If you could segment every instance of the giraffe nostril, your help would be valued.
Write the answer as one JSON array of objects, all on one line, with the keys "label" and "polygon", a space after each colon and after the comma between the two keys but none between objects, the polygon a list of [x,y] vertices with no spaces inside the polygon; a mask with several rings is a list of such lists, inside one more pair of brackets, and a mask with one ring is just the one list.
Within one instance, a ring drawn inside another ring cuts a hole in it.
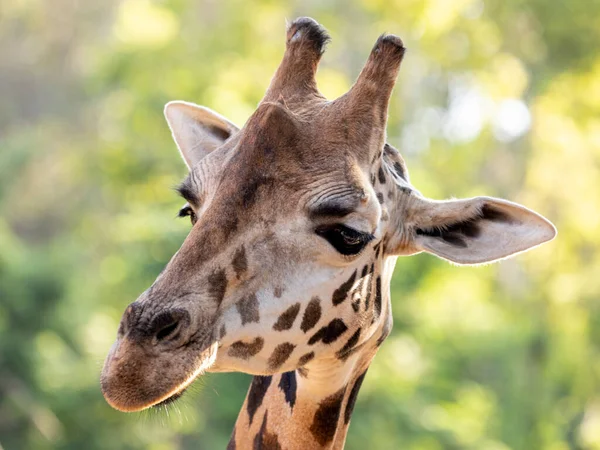
[{"label": "giraffe nostril", "polygon": [[168,325],[161,329],[156,333],[156,337],[159,341],[163,340],[173,334],[176,330],[178,328],[179,322],[175,322],[169,325]]},{"label": "giraffe nostril", "polygon": [[174,310],[170,311],[165,311],[158,314],[152,322],[150,329],[157,342],[171,341],[177,339],[181,334],[181,332],[186,323],[189,324],[189,314],[182,310]]}]

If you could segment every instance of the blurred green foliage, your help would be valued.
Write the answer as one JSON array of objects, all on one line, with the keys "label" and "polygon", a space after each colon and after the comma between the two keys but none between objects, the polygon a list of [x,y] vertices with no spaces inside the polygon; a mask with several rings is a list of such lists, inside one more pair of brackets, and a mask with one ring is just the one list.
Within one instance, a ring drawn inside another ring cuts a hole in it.
[{"label": "blurred green foliage", "polygon": [[350,428],[346,448],[521,450],[600,449],[600,26],[600,2],[593,0],[404,0],[302,1],[134,0],[91,2],[71,0],[4,0],[0,10],[0,449],[224,449],[250,379],[240,374],[206,376],[197,384],[204,385],[169,412],[128,415],[111,410],[101,396],[98,379],[102,362],[114,338],[122,310],[150,284],[187,234],[188,222],[173,219],[181,203],[171,189],[186,172],[161,115],[164,103],[179,98],[207,105],[241,125],[253,111],[280,60],[284,45],[284,19],[309,14],[327,27],[334,38],[317,75],[322,91],[331,98],[343,93],[353,82],[379,33],[386,31],[400,35],[409,49],[390,108],[389,141],[404,152],[414,185],[429,197],[495,195],[519,201],[547,215],[559,228],[559,238],[550,244],[500,264],[477,268],[455,267],[425,254],[399,260],[392,286],[395,327],[368,373]]}]

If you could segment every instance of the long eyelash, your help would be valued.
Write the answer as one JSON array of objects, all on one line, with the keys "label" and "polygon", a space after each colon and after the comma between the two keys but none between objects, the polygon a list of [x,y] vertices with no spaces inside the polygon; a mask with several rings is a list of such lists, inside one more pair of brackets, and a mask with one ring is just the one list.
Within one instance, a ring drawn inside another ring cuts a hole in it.
[{"label": "long eyelash", "polygon": [[189,206],[181,208],[178,212],[177,217],[182,218],[189,217],[191,214],[192,216],[192,210],[190,206]]},{"label": "long eyelash", "polygon": [[179,194],[182,197],[187,200],[191,198],[194,198],[195,194],[191,186],[190,185],[190,181],[187,179],[174,188]]},{"label": "long eyelash", "polygon": [[342,229],[347,232],[349,231],[354,234],[359,238],[361,242],[365,243],[365,244],[373,240],[375,237],[373,234],[361,232],[344,226],[343,225]]}]

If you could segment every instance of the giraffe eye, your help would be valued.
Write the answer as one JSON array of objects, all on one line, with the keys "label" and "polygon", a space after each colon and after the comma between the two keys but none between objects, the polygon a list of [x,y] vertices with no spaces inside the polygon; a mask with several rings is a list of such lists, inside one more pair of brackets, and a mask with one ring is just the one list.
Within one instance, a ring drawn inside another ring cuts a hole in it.
[{"label": "giraffe eye", "polygon": [[340,253],[347,256],[356,255],[361,252],[370,241],[374,238],[371,234],[361,232],[340,224],[330,226],[323,226],[319,227],[315,230],[316,234],[324,238]]},{"label": "giraffe eye", "polygon": [[197,219],[197,218],[195,213],[189,204],[187,204],[182,208],[180,209],[178,213],[178,217],[188,217],[189,215],[192,225],[196,223]]}]

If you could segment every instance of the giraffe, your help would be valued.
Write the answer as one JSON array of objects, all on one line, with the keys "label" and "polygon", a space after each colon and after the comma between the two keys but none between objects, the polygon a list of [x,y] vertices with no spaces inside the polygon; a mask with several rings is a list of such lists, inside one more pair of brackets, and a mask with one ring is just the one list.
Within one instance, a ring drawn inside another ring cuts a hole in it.
[{"label": "giraffe", "polygon": [[178,189],[186,203],[178,215],[191,218],[192,227],[184,242],[148,290],[126,308],[101,374],[101,389],[109,405],[121,411],[135,411],[175,401],[196,378],[207,372],[241,371],[254,376],[229,442],[228,449],[343,449],[355,401],[372,359],[392,328],[390,281],[397,258],[425,251],[457,264],[480,264],[505,258],[553,239],[557,231],[547,219],[521,205],[490,197],[437,201],[428,199],[411,185],[404,159],[385,138],[388,104],[405,50],[401,39],[390,34],[379,37],[353,87],[343,96],[328,102],[316,88],[315,72],[329,38],[324,28],[311,18],[298,18],[288,26],[284,57],[256,110],[241,129],[213,110],[186,102],[169,102],[164,114],[189,173]]}]

